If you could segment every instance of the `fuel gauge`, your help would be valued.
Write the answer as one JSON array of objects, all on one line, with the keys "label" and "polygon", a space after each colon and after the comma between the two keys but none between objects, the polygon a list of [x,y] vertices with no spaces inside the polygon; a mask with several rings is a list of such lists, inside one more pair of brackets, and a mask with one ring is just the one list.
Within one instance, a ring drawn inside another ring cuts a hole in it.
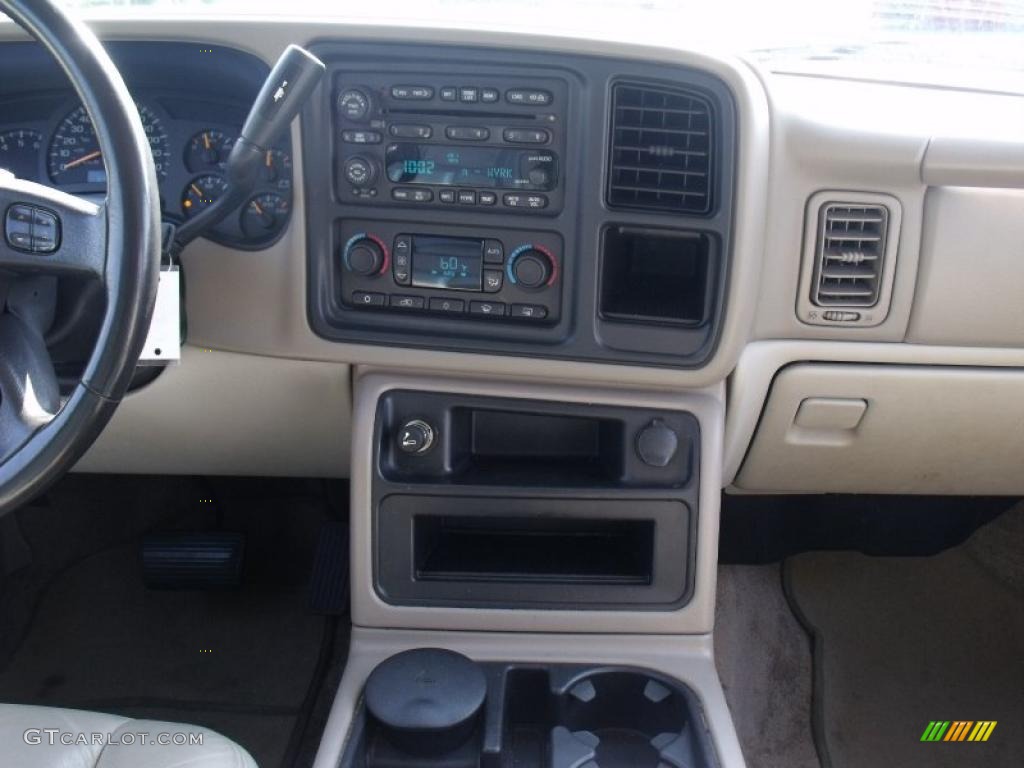
[{"label": "fuel gauge", "polygon": [[182,196],[182,209],[186,218],[190,218],[204,210],[214,203],[225,190],[227,185],[223,178],[214,174],[207,174],[194,178],[186,187]]},{"label": "fuel gauge", "polygon": [[269,192],[252,197],[244,206],[241,213],[241,227],[246,237],[256,240],[263,240],[277,234],[283,227],[287,220],[291,205],[287,199],[275,193]]}]

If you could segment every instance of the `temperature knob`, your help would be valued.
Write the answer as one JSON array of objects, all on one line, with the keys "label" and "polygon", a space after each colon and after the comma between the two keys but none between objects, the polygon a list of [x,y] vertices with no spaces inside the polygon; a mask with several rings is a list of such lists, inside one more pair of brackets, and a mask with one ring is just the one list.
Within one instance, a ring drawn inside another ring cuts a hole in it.
[{"label": "temperature knob", "polygon": [[507,267],[507,272],[510,282],[526,289],[536,289],[552,284],[556,274],[556,264],[553,255],[543,248],[530,244],[518,247],[511,255]]},{"label": "temperature knob", "polygon": [[364,233],[360,233],[349,240],[344,248],[343,261],[348,270],[362,276],[374,276],[382,273],[387,270],[388,255],[386,247],[377,239]]}]

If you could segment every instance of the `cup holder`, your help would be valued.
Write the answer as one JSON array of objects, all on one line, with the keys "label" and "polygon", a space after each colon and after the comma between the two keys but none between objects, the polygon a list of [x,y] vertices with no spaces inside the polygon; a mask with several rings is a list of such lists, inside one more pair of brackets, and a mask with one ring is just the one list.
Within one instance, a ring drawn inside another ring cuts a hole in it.
[{"label": "cup holder", "polygon": [[570,768],[706,768],[719,766],[696,694],[683,683],[642,669],[572,665],[543,666],[505,663],[478,663],[448,651],[425,649],[402,653],[381,663],[368,679],[362,707],[341,764],[342,768]]},{"label": "cup holder", "polygon": [[575,768],[586,765],[590,768],[664,768],[668,766],[687,768],[706,764],[698,761],[700,747],[691,723],[692,694],[678,683],[661,679],[642,672],[617,670],[585,673],[569,684],[558,696],[558,723],[552,730],[550,768]]}]

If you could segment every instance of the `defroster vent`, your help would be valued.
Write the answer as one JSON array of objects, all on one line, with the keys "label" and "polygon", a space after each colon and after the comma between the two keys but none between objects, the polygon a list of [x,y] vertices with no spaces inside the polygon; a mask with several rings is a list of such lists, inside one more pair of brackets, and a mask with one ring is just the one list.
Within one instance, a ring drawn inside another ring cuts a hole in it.
[{"label": "defroster vent", "polygon": [[878,303],[886,244],[889,214],[886,206],[830,203],[822,207],[820,214],[816,269],[812,299],[817,306],[871,307]]},{"label": "defroster vent", "polygon": [[608,202],[613,206],[706,215],[712,208],[713,111],[709,101],[694,92],[671,88],[632,84],[616,84],[613,89],[613,105],[610,172]]}]

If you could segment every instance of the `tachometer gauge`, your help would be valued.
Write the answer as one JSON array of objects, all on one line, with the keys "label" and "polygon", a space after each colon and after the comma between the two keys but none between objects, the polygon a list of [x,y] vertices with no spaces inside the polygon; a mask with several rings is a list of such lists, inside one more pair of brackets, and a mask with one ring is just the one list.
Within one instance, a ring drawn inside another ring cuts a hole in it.
[{"label": "tachometer gauge", "polygon": [[190,218],[209,207],[223,194],[227,185],[223,178],[214,174],[207,174],[195,178],[186,187],[182,196],[182,209],[186,218]]},{"label": "tachometer gauge", "polygon": [[[62,186],[79,185],[102,185],[106,183],[106,173],[102,156],[91,120],[84,107],[78,107],[63,119],[58,126],[50,143],[48,155],[48,173],[53,182]],[[137,106],[153,157],[158,178],[163,179],[167,173],[167,165],[170,158],[168,146],[169,140],[160,120],[149,106]]]},{"label": "tachometer gauge", "polygon": [[38,177],[39,171],[39,154],[43,139],[42,134],[33,130],[17,129],[0,133],[0,167],[12,172],[17,178],[35,181]]},{"label": "tachometer gauge", "polygon": [[286,196],[290,195],[292,184],[292,164],[290,156],[282,150],[266,150],[260,170],[261,183],[274,187]]},{"label": "tachometer gauge", "polygon": [[223,170],[233,144],[233,139],[220,131],[214,130],[205,130],[193,136],[186,148],[185,161],[188,170],[195,173],[213,170]]},{"label": "tachometer gauge", "polygon": [[254,239],[265,239],[277,233],[286,222],[291,205],[287,199],[275,193],[269,192],[251,198],[245,205],[241,212],[241,227],[246,237]]}]

